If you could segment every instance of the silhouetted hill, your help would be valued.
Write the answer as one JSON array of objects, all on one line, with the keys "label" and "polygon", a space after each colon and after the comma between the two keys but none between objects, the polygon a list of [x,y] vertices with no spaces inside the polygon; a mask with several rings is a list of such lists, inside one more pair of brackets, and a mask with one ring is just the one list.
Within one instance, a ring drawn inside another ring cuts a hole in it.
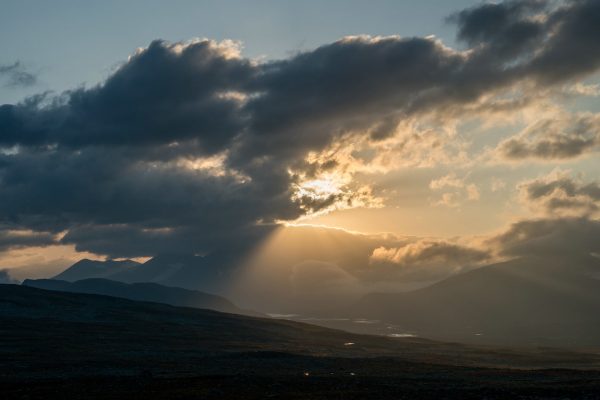
[{"label": "silhouetted hill", "polygon": [[141,301],[147,301],[168,304],[176,306],[200,308],[209,309],[224,312],[239,314],[259,315],[260,314],[240,309],[231,302],[223,297],[196,291],[150,283],[138,283],[130,284],[104,279],[87,279],[71,282],[49,279],[28,280],[23,281],[23,285],[43,289],[79,293],[99,294]]},{"label": "silhouetted hill", "polygon": [[600,373],[568,370],[534,371],[487,369],[480,366],[553,367],[592,368],[600,367],[600,355],[553,350],[518,350],[472,347],[413,338],[397,339],[353,334],[289,321],[256,318],[203,310],[136,301],[106,296],[44,290],[20,285],[0,285],[0,383],[3,389],[3,398],[206,398],[210,399],[267,397],[328,399],[333,398],[482,398],[515,398],[517,392],[531,398],[581,398],[598,392]]},{"label": "silhouetted hill", "polygon": [[525,257],[476,269],[413,292],[390,294],[371,294],[366,296],[350,310],[351,315],[378,319],[400,325],[402,329],[426,337],[444,340],[514,345],[600,346],[600,259],[590,256],[577,258],[551,258]]}]

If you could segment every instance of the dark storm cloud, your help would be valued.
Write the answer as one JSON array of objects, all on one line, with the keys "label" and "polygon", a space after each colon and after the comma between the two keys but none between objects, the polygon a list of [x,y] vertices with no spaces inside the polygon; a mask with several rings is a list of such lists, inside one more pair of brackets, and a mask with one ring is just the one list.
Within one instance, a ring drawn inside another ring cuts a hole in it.
[{"label": "dark storm cloud", "polygon": [[[256,89],[265,94],[249,104],[248,108],[254,117],[252,123],[255,133],[262,135],[273,135],[280,131],[303,125],[316,126],[342,122],[339,127],[349,129],[362,122],[368,125],[381,119],[369,117],[374,113],[379,117],[405,108],[424,91],[447,83],[449,76],[455,73],[462,64],[462,57],[446,49],[433,39],[415,38],[402,39],[395,37],[376,39],[365,37],[354,37],[345,39],[289,59],[268,64],[256,81]],[[303,137],[310,144],[321,146],[319,134],[314,132],[314,137]]]},{"label": "dark storm cloud", "polygon": [[547,16],[546,32],[549,37],[545,44],[544,49],[533,58],[528,68],[531,72],[536,74],[541,82],[545,84],[551,84],[586,75],[597,70],[600,66],[600,7],[600,3],[596,0],[573,0],[566,2]]},{"label": "dark storm cloud", "polygon": [[[244,183],[234,176],[217,176],[173,166],[150,166],[145,163],[130,163],[126,156],[103,148],[88,148],[76,153],[59,151],[8,156],[10,167],[0,169],[3,187],[3,195],[0,200],[3,217],[13,224],[39,230],[70,231],[63,239],[63,243],[77,243],[79,249],[114,255],[135,255],[152,254],[169,246],[180,249],[186,246],[193,252],[205,252],[227,237],[242,237],[242,232],[258,220],[271,221],[281,218],[294,219],[300,215],[300,210],[291,203],[288,184],[278,186],[274,172],[272,182]],[[107,243],[112,243],[113,251]],[[125,249],[130,246],[129,254]]]},{"label": "dark storm cloud", "polygon": [[[519,83],[560,83],[598,69],[598,2],[588,1],[569,2],[558,7],[530,1],[472,8],[454,17],[459,27],[459,37],[472,47],[464,52],[449,49],[433,38],[347,38],[283,60],[261,63],[240,57],[234,45],[205,40],[184,44],[155,41],[125,62],[105,82],[93,88],[79,88],[57,96],[39,95],[18,104],[0,106],[0,222],[21,229],[66,233],[62,242],[76,244],[77,248],[115,256],[153,255],[167,246],[192,252],[206,252],[229,240],[245,240],[253,234],[234,235],[322,209],[346,198],[333,194],[323,199],[296,195],[297,170],[310,177],[312,166],[304,160],[309,151],[321,151],[342,137],[366,132],[374,142],[390,136],[401,119],[421,113],[455,111]],[[195,161],[213,156],[213,167],[194,169]]]},{"label": "dark storm cloud", "polygon": [[[147,49],[135,55],[102,85],[91,89],[78,89],[50,101],[42,96],[21,104],[3,106],[0,110],[1,144],[18,147],[17,152],[6,152],[0,158],[0,175],[4,193],[0,201],[5,219],[29,228],[59,231],[85,226],[111,227],[115,225],[127,225],[129,229],[166,229],[163,233],[195,229],[196,251],[206,251],[209,236],[245,228],[256,223],[295,219],[306,212],[320,210],[339,200],[337,195],[319,199],[302,196],[294,199],[293,187],[297,178],[288,174],[288,166],[300,163],[308,150],[320,150],[357,119],[367,121],[369,112],[375,110],[373,103],[386,104],[388,112],[395,102],[406,103],[412,89],[434,85],[428,82],[445,68],[445,50],[436,42],[426,39],[392,39],[374,41],[359,39],[339,42],[290,61],[290,66],[284,66],[285,62],[260,65],[229,55],[214,43],[206,41],[184,46],[155,42]],[[218,176],[182,169],[172,164],[173,160],[217,154],[225,150],[229,152]],[[72,234],[64,237],[87,249],[101,249],[110,254],[109,246],[83,243],[90,237]],[[344,77],[334,80],[337,65],[348,64],[354,52],[355,61]],[[376,64],[388,81],[377,83],[367,69]],[[328,64],[323,72],[310,72],[311,65],[323,57]],[[347,86],[351,100],[339,104],[337,92]],[[431,71],[422,76],[418,63],[432,64]],[[321,101],[314,108],[301,106],[304,96],[308,102]],[[377,86],[359,102],[359,95],[373,84]],[[410,85],[401,94],[388,87],[395,79],[395,89]],[[297,94],[306,83],[316,79],[317,83]],[[148,238],[147,231],[139,231],[133,238]],[[244,92],[249,99],[236,97],[236,92]],[[157,246],[147,245],[146,252],[154,252]]]},{"label": "dark storm cloud", "polygon": [[239,89],[253,72],[248,60],[233,58],[222,48],[210,41],[202,41],[185,46],[155,41],[148,48],[132,57],[101,85],[90,89],[77,89],[67,93],[46,107],[36,102],[28,102],[14,106],[6,105],[0,109],[0,127],[5,134],[0,137],[0,143],[8,146],[16,144],[29,145],[57,144],[75,147],[82,147],[92,145],[122,145],[127,146],[162,145],[182,141],[190,141],[200,144],[200,150],[210,154],[225,148],[243,125],[238,102],[220,95]]},{"label": "dark storm cloud", "polygon": [[522,76],[528,76],[545,85],[559,83],[594,72],[600,65],[600,3],[595,0],[575,0],[560,2],[555,2],[544,0],[518,0],[492,4],[485,4],[465,10],[454,15],[451,19],[458,24],[458,38],[473,46],[480,46],[480,52],[496,62],[505,65],[507,71],[512,70]]},{"label": "dark storm cloud", "polygon": [[528,19],[533,13],[542,10],[545,2],[540,0],[532,0],[530,1],[508,1],[501,3],[488,3],[464,10],[453,15],[448,20],[458,25],[457,37],[471,46],[485,45],[491,50],[488,54],[495,57],[505,57],[517,54],[532,45],[534,41],[544,32],[542,23]]},{"label": "dark storm cloud", "polygon": [[26,87],[35,85],[37,82],[37,76],[30,72],[25,68],[22,63],[18,61],[12,64],[0,65],[0,80],[5,82],[4,87]]}]

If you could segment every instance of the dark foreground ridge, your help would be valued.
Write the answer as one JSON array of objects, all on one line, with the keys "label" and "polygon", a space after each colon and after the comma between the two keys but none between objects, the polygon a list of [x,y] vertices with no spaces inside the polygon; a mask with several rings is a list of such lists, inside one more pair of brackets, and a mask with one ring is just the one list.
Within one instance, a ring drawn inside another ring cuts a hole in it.
[{"label": "dark foreground ridge", "polygon": [[[430,341],[414,338],[389,338],[354,334],[288,321],[265,319],[95,295],[57,292],[15,285],[0,285],[0,384],[4,398],[156,398],[167,399],[190,398],[241,398],[354,399],[377,398],[600,398],[600,356],[590,352],[577,352],[546,349],[517,350],[480,347]],[[521,368],[547,368],[543,370],[525,370]]]}]

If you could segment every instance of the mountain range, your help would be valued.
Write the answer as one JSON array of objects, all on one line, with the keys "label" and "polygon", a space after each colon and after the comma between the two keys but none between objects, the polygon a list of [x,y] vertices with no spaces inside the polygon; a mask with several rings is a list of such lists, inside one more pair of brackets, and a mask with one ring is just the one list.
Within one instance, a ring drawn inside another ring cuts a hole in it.
[{"label": "mountain range", "polygon": [[[510,346],[560,346],[577,347],[600,346],[600,258],[592,255],[578,256],[568,255],[568,257],[548,256],[526,256],[478,268],[446,279],[424,288],[408,292],[368,294],[356,302],[310,320],[311,323],[363,333],[382,334],[398,332],[439,340]],[[216,294],[226,281],[227,271],[219,273],[215,265],[222,257],[205,257],[189,255],[161,255],[141,264],[128,261],[98,261],[82,260],[54,278],[76,281],[83,278],[100,277],[123,282],[158,282],[162,284],[205,290]],[[90,283],[77,283],[70,290],[114,295],[118,290],[89,290]],[[122,287],[120,296],[183,305],[189,303],[164,301],[157,297],[138,297],[128,293],[132,288]],[[301,319],[312,316],[302,314]]]}]

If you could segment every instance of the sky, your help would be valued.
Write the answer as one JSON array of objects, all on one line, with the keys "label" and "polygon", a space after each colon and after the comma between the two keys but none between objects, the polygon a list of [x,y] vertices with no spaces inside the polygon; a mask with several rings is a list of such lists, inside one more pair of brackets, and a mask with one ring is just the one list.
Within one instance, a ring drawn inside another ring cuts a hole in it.
[{"label": "sky", "polygon": [[[331,239],[329,252],[298,251],[286,271],[307,286],[327,278],[339,287],[404,287],[437,280],[470,268],[521,254],[598,254],[600,192],[598,151],[600,147],[600,3],[592,0],[555,1],[515,0],[491,3],[477,1],[283,2],[200,2],[110,1],[87,4],[71,1],[44,2],[0,1],[0,266],[17,278],[49,276],[81,258],[132,258],[141,260],[163,253],[250,252],[272,274],[266,254],[279,259],[274,249],[307,245],[325,229]],[[343,261],[337,246],[362,249],[355,261]]]}]

